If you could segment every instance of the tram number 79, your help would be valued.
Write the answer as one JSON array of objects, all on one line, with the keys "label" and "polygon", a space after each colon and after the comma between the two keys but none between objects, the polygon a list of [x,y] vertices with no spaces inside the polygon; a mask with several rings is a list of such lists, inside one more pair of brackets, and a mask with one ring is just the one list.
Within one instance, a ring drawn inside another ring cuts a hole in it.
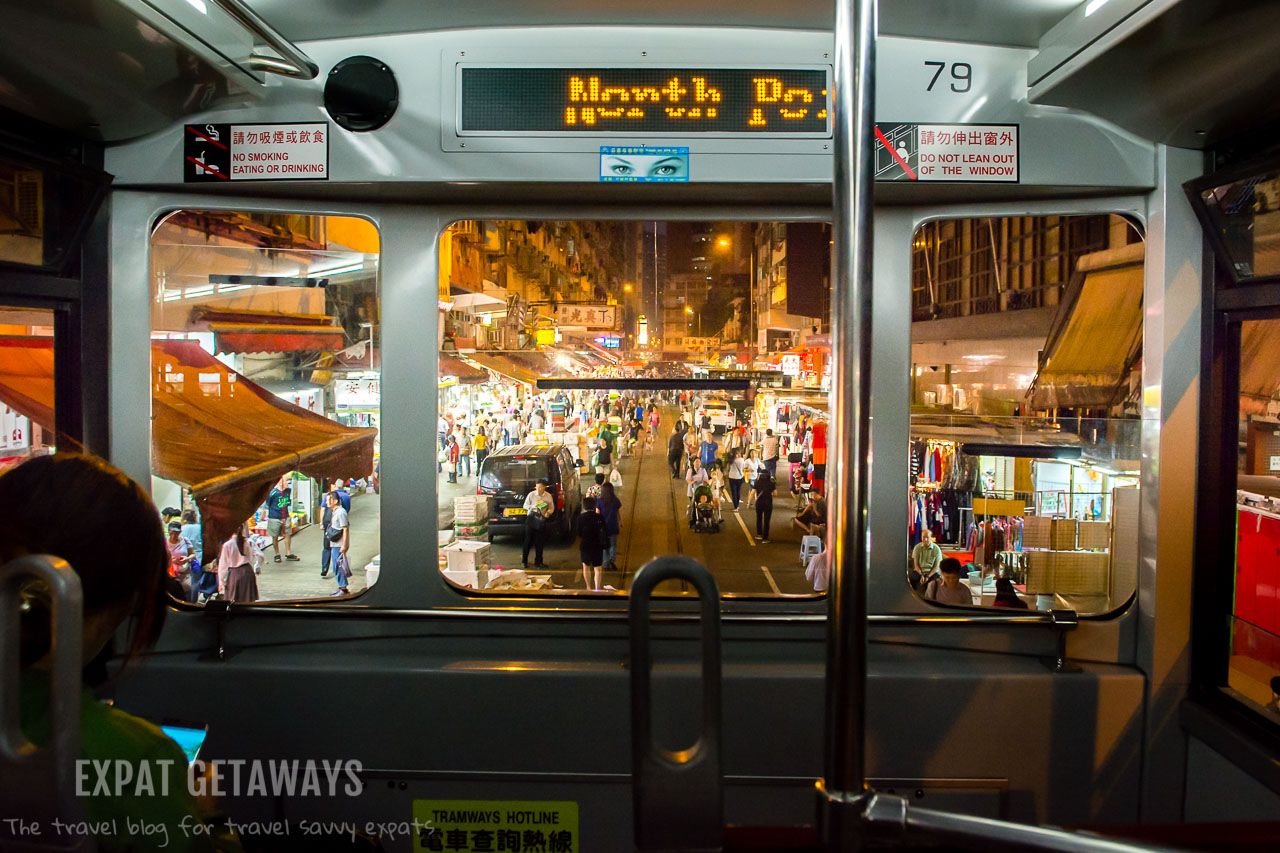
[{"label": "tram number 79", "polygon": [[[972,83],[972,67],[969,63],[957,62],[950,64],[950,75],[954,82],[950,83],[950,91],[957,93],[964,93],[970,91]],[[923,63],[927,67],[937,67],[926,88],[927,92],[932,91],[939,78],[947,67],[948,63],[941,61],[934,61],[927,60]],[[958,87],[959,83],[963,87]]]}]

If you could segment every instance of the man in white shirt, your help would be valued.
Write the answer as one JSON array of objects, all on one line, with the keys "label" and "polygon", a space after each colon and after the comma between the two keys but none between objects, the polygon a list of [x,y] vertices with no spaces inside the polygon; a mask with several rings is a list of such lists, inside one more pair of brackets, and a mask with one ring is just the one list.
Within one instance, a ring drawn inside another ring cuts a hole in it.
[{"label": "man in white shirt", "polygon": [[776,476],[776,471],[779,453],[779,439],[774,434],[772,429],[767,429],[765,437],[762,442],[762,457],[764,465],[772,476]]},{"label": "man in white shirt", "polygon": [[546,568],[543,562],[543,553],[546,527],[555,509],[554,497],[547,489],[547,480],[539,480],[536,484],[535,490],[528,494],[523,505],[526,512],[526,529],[522,557],[522,566],[527,569],[529,553],[532,547],[535,552],[535,568]]},{"label": "man in white shirt", "polygon": [[829,571],[828,550],[825,549],[811,558],[805,573],[806,579],[812,583],[815,592],[825,592],[828,587]]}]

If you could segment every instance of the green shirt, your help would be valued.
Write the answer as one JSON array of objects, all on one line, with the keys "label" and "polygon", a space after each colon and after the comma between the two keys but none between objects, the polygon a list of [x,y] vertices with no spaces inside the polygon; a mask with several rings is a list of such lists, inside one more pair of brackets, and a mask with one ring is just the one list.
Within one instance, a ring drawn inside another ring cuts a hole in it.
[{"label": "green shirt", "polygon": [[912,557],[921,573],[926,577],[937,567],[942,557],[942,552],[936,542],[927,545],[922,542],[915,546],[912,552]]},{"label": "green shirt", "polygon": [[[155,725],[100,702],[86,688],[82,691],[80,713],[80,757],[92,761],[130,761],[135,782],[115,791],[115,763],[108,779],[113,795],[92,795],[99,778],[92,764],[77,765],[77,787],[90,795],[79,796],[87,821],[104,830],[95,835],[99,853],[162,851],[169,853],[191,851],[240,850],[239,842],[227,836],[226,829],[198,832],[204,819],[188,789],[187,758],[179,746]],[[46,744],[50,735],[49,712],[49,674],[42,670],[26,669],[21,676],[20,711],[24,736],[38,747]],[[154,794],[136,785],[144,762],[149,769]],[[136,826],[165,827],[153,833],[130,832],[130,821]],[[161,794],[162,768],[167,768],[168,796]]]}]

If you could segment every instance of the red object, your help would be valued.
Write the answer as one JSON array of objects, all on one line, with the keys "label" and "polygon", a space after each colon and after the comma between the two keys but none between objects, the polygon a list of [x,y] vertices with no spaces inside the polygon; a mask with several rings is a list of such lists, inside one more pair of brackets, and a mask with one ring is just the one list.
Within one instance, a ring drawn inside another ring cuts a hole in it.
[{"label": "red object", "polygon": [[1277,586],[1280,581],[1280,520],[1262,516],[1259,525],[1259,536],[1256,542],[1256,595],[1254,624],[1268,632],[1275,633],[1280,625],[1277,621]]},{"label": "red object", "polygon": [[1256,514],[1245,510],[1238,510],[1237,529],[1237,556],[1234,616],[1250,623],[1256,623],[1256,598],[1257,592],[1256,555],[1259,536],[1257,529],[1259,518]]}]

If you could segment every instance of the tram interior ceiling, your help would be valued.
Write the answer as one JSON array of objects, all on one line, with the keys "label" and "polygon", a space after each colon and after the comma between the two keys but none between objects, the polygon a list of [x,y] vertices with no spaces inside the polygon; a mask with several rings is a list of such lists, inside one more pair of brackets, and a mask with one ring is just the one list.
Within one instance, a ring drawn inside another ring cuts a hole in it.
[{"label": "tram interior ceiling", "polygon": [[[1280,228],[1274,75],[1280,12],[1257,0],[1070,0],[883,3],[849,0],[702,6],[660,0],[625,10],[613,3],[299,5],[271,0],[105,0],[0,6],[0,475],[77,446],[68,421],[97,427],[94,446],[149,493],[169,542],[163,631],[137,658],[110,653],[80,672],[99,592],[90,568],[28,555],[0,566],[0,600],[12,616],[22,595],[57,619],[48,746],[23,750],[9,714],[0,719],[0,792],[36,790],[28,761],[43,761],[59,819],[86,808],[52,772],[106,756],[70,701],[86,677],[117,713],[191,722],[202,760],[246,763],[219,803],[248,850],[318,834],[383,850],[863,849],[875,845],[976,849],[1270,849],[1280,846],[1280,376]],[[339,764],[340,782],[317,793],[277,788],[281,765]],[[21,684],[24,726],[36,673],[4,646],[3,698]],[[0,823],[0,851],[45,810]],[[16,534],[0,518],[0,556],[14,557]],[[98,847],[146,846],[102,830]],[[158,756],[175,746],[146,728]]]}]

